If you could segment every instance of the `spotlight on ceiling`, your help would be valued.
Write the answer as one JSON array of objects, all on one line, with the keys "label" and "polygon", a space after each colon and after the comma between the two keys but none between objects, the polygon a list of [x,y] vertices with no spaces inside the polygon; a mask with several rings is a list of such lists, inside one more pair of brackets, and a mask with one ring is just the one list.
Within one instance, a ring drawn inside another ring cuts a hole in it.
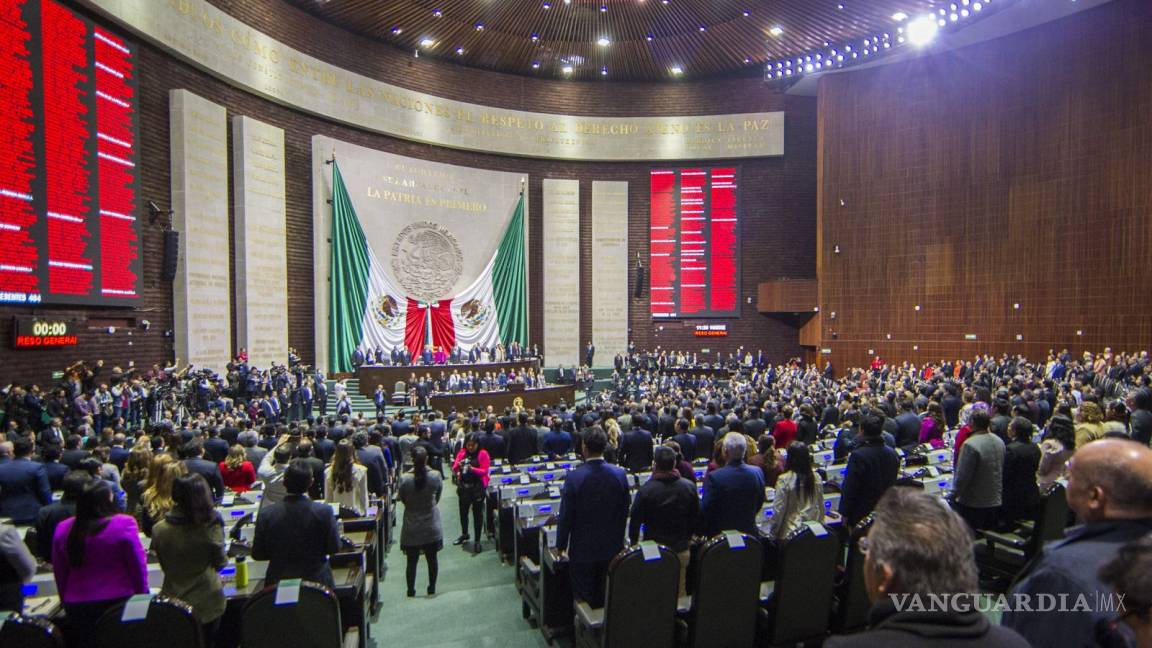
[{"label": "spotlight on ceiling", "polygon": [[600,37],[596,42],[598,46],[604,47],[608,46],[611,42],[609,38],[605,37]]},{"label": "spotlight on ceiling", "polygon": [[769,33],[773,36],[778,37],[783,34],[784,31],[782,27],[778,25],[776,25],[770,28]]},{"label": "spotlight on ceiling", "polygon": [[895,13],[891,16],[892,20],[898,22],[902,22],[908,19],[908,15],[904,12],[900,11]]},{"label": "spotlight on ceiling", "polygon": [[424,48],[429,48],[433,47],[436,43],[436,42],[433,38],[425,37],[420,40],[419,45]]},{"label": "spotlight on ceiling", "polygon": [[678,76],[683,74],[683,70],[681,66],[677,65],[673,65],[670,69],[671,74]]},{"label": "spotlight on ceiling", "polygon": [[927,45],[933,41],[938,33],[939,29],[936,19],[929,15],[924,15],[908,23],[907,30],[907,36],[910,43],[917,47],[922,47]]},{"label": "spotlight on ceiling", "polygon": [[566,75],[570,75],[573,71],[573,66],[569,65],[566,65],[561,68],[562,73]]}]

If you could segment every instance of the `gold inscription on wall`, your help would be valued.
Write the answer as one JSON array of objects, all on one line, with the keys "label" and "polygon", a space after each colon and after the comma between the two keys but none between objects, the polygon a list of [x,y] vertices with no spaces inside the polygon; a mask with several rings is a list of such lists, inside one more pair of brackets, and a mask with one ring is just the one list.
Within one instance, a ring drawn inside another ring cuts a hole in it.
[{"label": "gold inscription on wall", "polygon": [[191,61],[232,84],[317,115],[389,135],[447,147],[532,157],[593,160],[663,160],[754,157],[783,155],[783,112],[678,117],[594,118],[495,109],[433,96],[401,88],[339,68],[307,55],[257,31],[203,0],[86,0],[95,8],[163,49]]}]

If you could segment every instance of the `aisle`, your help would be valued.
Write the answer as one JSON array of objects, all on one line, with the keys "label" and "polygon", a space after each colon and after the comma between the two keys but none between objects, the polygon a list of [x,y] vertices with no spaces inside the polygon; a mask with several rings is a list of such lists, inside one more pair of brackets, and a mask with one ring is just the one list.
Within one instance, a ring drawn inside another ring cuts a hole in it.
[{"label": "aisle", "polygon": [[[440,506],[446,546],[439,554],[439,573],[436,596],[430,599],[424,595],[427,585],[426,566],[422,558],[417,574],[415,599],[405,597],[405,558],[396,542],[387,558],[387,570],[380,587],[381,611],[370,632],[377,648],[401,646],[408,648],[457,648],[482,647],[535,648],[547,645],[540,633],[521,618],[520,600],[514,584],[512,568],[501,564],[490,541],[485,540],[482,554],[474,555],[450,544],[460,533],[455,487],[447,479]],[[398,539],[402,517],[402,506],[396,532]]]}]

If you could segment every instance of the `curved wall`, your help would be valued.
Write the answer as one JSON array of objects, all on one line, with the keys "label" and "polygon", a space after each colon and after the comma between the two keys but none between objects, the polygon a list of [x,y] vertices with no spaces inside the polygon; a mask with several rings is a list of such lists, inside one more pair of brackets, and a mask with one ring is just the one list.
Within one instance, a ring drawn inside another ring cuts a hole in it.
[{"label": "curved wall", "polygon": [[[760,282],[779,277],[815,277],[816,108],[814,99],[784,96],[753,78],[659,84],[561,82],[483,71],[411,55],[333,27],[279,0],[212,0],[215,5],[258,30],[318,58],[389,83],[456,100],[502,108],[596,116],[666,116],[785,111],[785,155],[726,161],[741,166],[743,285],[742,318],[729,321],[729,338],[698,339],[676,321],[654,326],[648,315],[648,295],[628,305],[632,338],[642,347],[730,350],[740,345],[763,349],[777,360],[800,354],[795,325],[760,315],[749,299]],[[313,325],[311,137],[320,134],[401,155],[461,165],[505,171],[529,170],[530,230],[536,242],[542,229],[542,181],[546,178],[580,179],[581,260],[580,308],[580,340],[591,338],[591,261],[596,251],[591,244],[591,180],[629,181],[629,258],[648,253],[648,164],[533,160],[436,147],[372,133],[311,116],[240,90],[140,41],[141,197],[164,206],[170,205],[168,91],[181,87],[226,107],[230,115],[247,115],[285,129],[287,232],[289,342],[307,362],[314,358]],[[11,353],[0,367],[1,378],[46,381],[51,370],[79,358],[142,363],[162,362],[172,356],[172,342],[163,332],[172,328],[171,284],[159,280],[162,257],[162,227],[158,224],[143,231],[144,297],[140,312],[40,308],[39,312],[86,317],[91,324],[75,350]],[[530,251],[530,339],[536,343],[542,340],[542,248],[535,243]],[[107,335],[102,329],[110,323],[124,328],[144,317],[153,323],[148,333]],[[25,309],[0,308],[0,340],[11,339],[12,314],[27,313]]]}]

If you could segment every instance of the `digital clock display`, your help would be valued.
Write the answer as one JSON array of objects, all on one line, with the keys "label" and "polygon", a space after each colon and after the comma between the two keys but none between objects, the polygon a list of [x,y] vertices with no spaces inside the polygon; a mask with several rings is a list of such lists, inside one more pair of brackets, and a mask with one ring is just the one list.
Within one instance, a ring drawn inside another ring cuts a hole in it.
[{"label": "digital clock display", "polygon": [[16,317],[14,329],[15,333],[14,347],[19,349],[40,348],[53,348],[77,345],[76,323],[72,320],[29,317]]}]

